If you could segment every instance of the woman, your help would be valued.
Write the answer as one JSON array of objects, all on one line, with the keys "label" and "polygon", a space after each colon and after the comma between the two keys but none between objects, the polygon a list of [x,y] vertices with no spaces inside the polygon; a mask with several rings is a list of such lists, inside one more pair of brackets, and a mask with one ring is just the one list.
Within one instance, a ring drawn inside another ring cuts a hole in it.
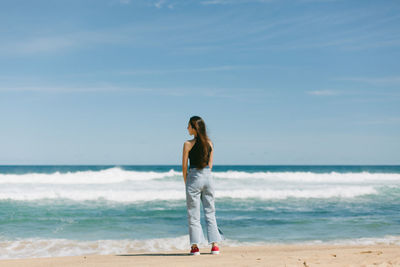
[{"label": "woman", "polygon": [[[194,138],[185,142],[183,147],[182,168],[186,192],[186,199],[188,216],[189,232],[191,248],[190,255],[200,255],[198,244],[204,240],[204,237],[200,222],[200,201],[202,202],[207,226],[208,242],[212,245],[211,254],[219,254],[219,250],[217,243],[223,239],[223,235],[218,228],[215,217],[214,194],[214,182],[211,173],[213,157],[213,145],[206,132],[206,127],[202,118],[198,116],[194,116],[190,118],[187,129],[190,135],[194,135]],[[190,162],[189,172],[188,169],[188,158]]]}]

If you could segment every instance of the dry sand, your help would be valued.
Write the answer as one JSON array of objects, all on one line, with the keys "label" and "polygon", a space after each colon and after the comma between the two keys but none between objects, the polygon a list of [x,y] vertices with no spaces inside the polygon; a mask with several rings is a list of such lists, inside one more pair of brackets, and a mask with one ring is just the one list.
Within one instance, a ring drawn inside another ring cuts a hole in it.
[{"label": "dry sand", "polygon": [[274,246],[234,247],[221,247],[221,255],[211,255],[208,248],[200,248],[201,256],[190,256],[187,251],[181,251],[158,253],[137,253],[121,255],[94,255],[28,259],[6,260],[0,260],[0,267],[17,266],[31,267],[44,266],[48,267],[53,266],[57,267],[72,266],[94,266],[98,267],[107,266],[113,267],[122,266],[223,266],[227,267],[232,266],[270,266],[274,267],[281,266],[388,266],[400,266],[400,246],[392,245],[373,245],[369,246],[335,245],[278,245]]}]

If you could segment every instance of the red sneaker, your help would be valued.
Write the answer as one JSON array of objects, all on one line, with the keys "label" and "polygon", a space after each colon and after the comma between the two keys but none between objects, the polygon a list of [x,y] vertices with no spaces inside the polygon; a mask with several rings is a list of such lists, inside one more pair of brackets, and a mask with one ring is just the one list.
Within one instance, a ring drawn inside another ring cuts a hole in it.
[{"label": "red sneaker", "polygon": [[192,247],[190,253],[190,255],[200,255],[199,248],[197,247]]},{"label": "red sneaker", "polygon": [[211,250],[211,254],[215,255],[219,254],[219,250],[218,246],[213,246]]}]

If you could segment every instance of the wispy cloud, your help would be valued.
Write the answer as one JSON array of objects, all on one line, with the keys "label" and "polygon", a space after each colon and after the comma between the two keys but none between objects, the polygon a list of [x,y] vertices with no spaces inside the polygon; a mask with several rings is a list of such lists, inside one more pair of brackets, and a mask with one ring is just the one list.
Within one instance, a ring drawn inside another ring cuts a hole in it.
[{"label": "wispy cloud", "polygon": [[48,37],[37,37],[32,39],[27,42],[19,42],[13,45],[12,50],[25,54],[35,53],[39,52],[51,52],[58,51],[61,49],[70,48],[78,44],[78,38],[74,38],[66,36],[52,36]]},{"label": "wispy cloud", "polygon": [[154,4],[155,7],[157,8],[161,8],[166,2],[166,0],[158,0],[160,1],[156,1]]},{"label": "wispy cloud", "polygon": [[[246,13],[241,13],[230,8],[222,14],[218,13],[209,16],[207,20],[197,15],[189,16],[182,13],[171,15],[161,15],[155,19],[138,21],[134,24],[127,24],[107,28],[103,27],[96,30],[79,30],[68,32],[58,31],[42,33],[39,29],[27,29],[26,33],[18,37],[0,38],[0,54],[6,55],[21,54],[49,53],[73,49],[91,47],[106,44],[108,49],[113,49],[117,45],[128,45],[134,48],[140,47],[148,50],[153,48],[160,49],[179,54],[186,53],[197,54],[222,51],[259,53],[260,51],[317,49],[334,48],[353,50],[371,48],[394,47],[400,46],[400,39],[397,28],[393,26],[399,23],[400,15],[387,15],[385,10],[376,15],[366,8],[352,8],[345,11],[316,14],[307,12],[291,15],[287,13],[251,17]],[[199,2],[203,4],[229,4],[249,2],[268,2],[279,7],[279,1],[263,0],[211,0]],[[159,8],[172,7],[177,1],[159,0],[151,0],[145,5]],[[134,4],[134,1],[124,0],[119,0],[121,4]],[[188,2],[193,5],[193,1]]]},{"label": "wispy cloud", "polygon": [[333,2],[344,1],[346,0],[298,0],[299,2],[310,3],[328,3]]},{"label": "wispy cloud", "polygon": [[369,120],[361,121],[363,120],[357,122],[360,124],[369,125],[378,125],[395,124],[400,124],[400,117],[387,117],[385,118],[381,118]]},{"label": "wispy cloud", "polygon": [[0,92],[41,92],[56,93],[60,93],[93,92],[108,92],[125,91],[127,90],[139,92],[148,92],[152,89],[144,88],[125,88],[114,86],[60,86],[56,85],[54,86],[44,85],[42,86],[0,86]]},{"label": "wispy cloud", "polygon": [[97,31],[81,31],[69,33],[59,33],[52,35],[44,35],[38,34],[34,36],[26,37],[16,40],[9,40],[5,41],[0,44],[0,53],[2,52],[8,55],[13,54],[27,55],[28,54],[43,53],[50,52],[48,53],[63,51],[63,50],[75,48],[90,44],[114,44],[126,42],[129,38],[117,32],[113,32],[112,30],[101,30]]},{"label": "wispy cloud", "polygon": [[170,9],[173,9],[175,6],[176,5],[180,3],[178,1],[164,0],[152,0],[151,2],[150,0],[150,5],[157,8],[157,9],[161,9],[166,7]]},{"label": "wispy cloud", "polygon": [[241,65],[225,65],[223,66],[215,66],[196,68],[192,68],[170,69],[163,69],[141,70],[128,70],[116,72],[119,74],[124,75],[148,75],[161,74],[182,73],[186,73],[207,72],[220,72],[236,70],[250,69],[255,68],[261,66]]},{"label": "wispy cloud", "polygon": [[[339,48],[345,50],[360,50],[372,48],[380,48],[400,46],[400,39],[396,29],[392,26],[400,20],[400,15],[394,15],[381,18],[375,18],[368,12],[360,10],[356,12],[360,15],[354,15],[355,11],[353,9],[346,12],[326,15],[320,15],[308,17],[295,16],[293,19],[299,20],[283,26],[281,30],[275,31],[266,35],[261,35],[263,41],[268,40],[272,41],[277,38],[288,38],[289,41],[284,41],[278,44],[268,44],[259,48],[265,50],[271,49],[274,50],[293,50],[335,48]],[[310,29],[318,30],[318,34],[314,34]]]},{"label": "wispy cloud", "polygon": [[199,2],[204,5],[220,5],[235,4],[248,3],[252,2],[257,3],[264,3],[273,2],[276,0],[207,0]]},{"label": "wispy cloud", "polygon": [[396,86],[400,85],[400,76],[389,76],[385,77],[352,77],[338,78],[338,80],[342,80],[349,81],[358,82],[368,84],[377,85]]},{"label": "wispy cloud", "polygon": [[[204,5],[223,5],[232,4],[251,3],[267,3],[279,1],[280,0],[206,0],[199,2]],[[327,3],[341,1],[346,1],[344,0],[297,0],[297,2],[303,3],[315,3],[313,2],[322,3]]]},{"label": "wispy cloud", "polygon": [[316,90],[312,91],[307,91],[306,93],[310,95],[321,96],[328,96],[339,95],[340,93],[339,91],[329,90]]},{"label": "wispy cloud", "polygon": [[[55,52],[59,52],[67,50],[89,47],[96,45],[108,45],[108,49],[112,49],[112,45],[129,45],[133,47],[142,47],[148,49],[156,47],[163,49],[169,49],[179,51],[193,43],[205,43],[211,38],[213,42],[225,39],[221,34],[223,32],[220,25],[213,29],[213,25],[219,25],[221,19],[224,19],[224,15],[210,17],[207,21],[202,18],[170,17],[162,17],[149,21],[145,20],[134,24],[127,24],[120,26],[90,30],[63,31],[49,32],[43,32],[39,29],[31,29],[23,35],[7,38],[0,36],[0,54],[8,55],[26,55],[38,53]],[[183,19],[187,19],[187,23],[181,24]],[[164,4],[157,2],[153,2],[156,4],[161,6]]]},{"label": "wispy cloud", "polygon": [[183,97],[197,95],[195,96],[218,98],[244,100],[246,98],[256,97],[264,93],[264,90],[243,88],[245,89],[236,88],[234,89],[228,88],[206,87],[191,87],[180,88],[176,87],[172,88],[152,87],[143,87],[125,86],[109,84],[107,85],[102,84],[100,85],[76,86],[43,85],[31,86],[0,86],[0,93],[21,92],[52,93],[59,93],[63,94],[74,93],[115,93],[119,92],[150,95],[166,96]]}]

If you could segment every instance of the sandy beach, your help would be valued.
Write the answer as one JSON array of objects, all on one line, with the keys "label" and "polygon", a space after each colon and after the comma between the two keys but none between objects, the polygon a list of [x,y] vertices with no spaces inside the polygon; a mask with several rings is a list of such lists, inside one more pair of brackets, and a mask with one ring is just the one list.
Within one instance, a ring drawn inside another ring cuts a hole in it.
[{"label": "sandy beach", "polygon": [[221,247],[221,255],[211,255],[208,248],[201,248],[201,256],[190,256],[187,251],[178,251],[158,253],[137,253],[118,255],[94,255],[27,259],[5,260],[0,260],[0,266],[5,267],[20,267],[55,266],[59,267],[68,266],[170,266],[400,266],[400,246],[389,245],[354,246],[348,245],[276,245],[272,246],[230,247]]}]

